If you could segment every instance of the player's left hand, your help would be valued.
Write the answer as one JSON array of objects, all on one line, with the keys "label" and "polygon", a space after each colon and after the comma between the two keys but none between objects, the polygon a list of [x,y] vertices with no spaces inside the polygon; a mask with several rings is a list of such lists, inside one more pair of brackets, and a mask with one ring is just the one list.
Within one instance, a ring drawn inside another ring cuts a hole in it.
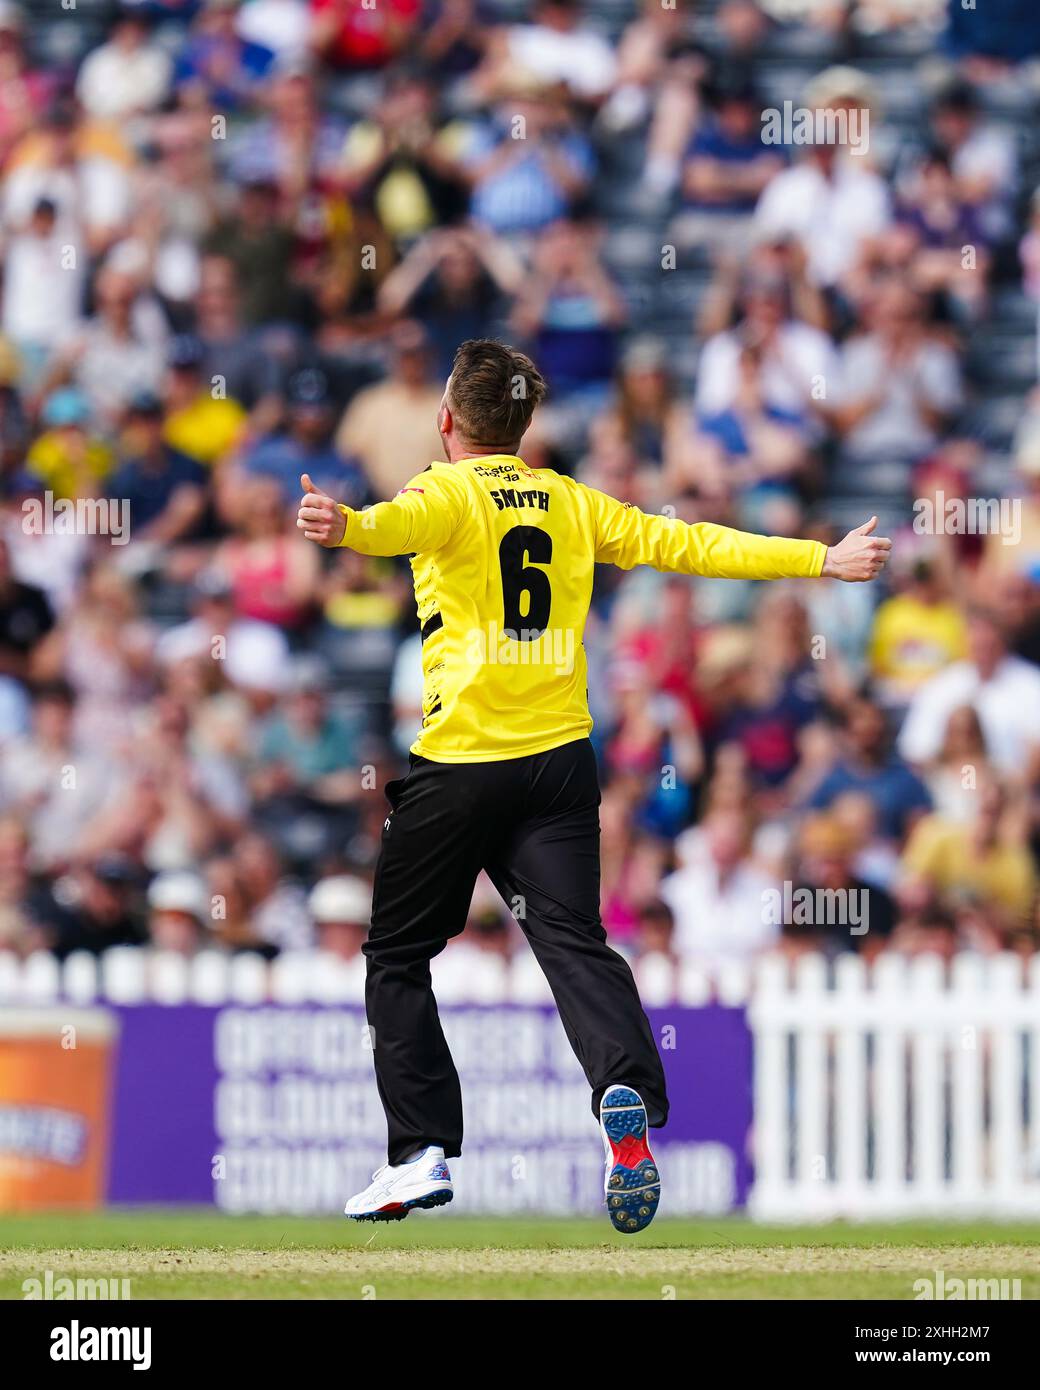
[{"label": "player's left hand", "polygon": [[306,538],[328,548],[338,547],[342,542],[345,532],[346,520],[338,505],[333,499],[316,488],[308,474],[303,474],[300,479],[305,492],[299,506],[297,524]]}]

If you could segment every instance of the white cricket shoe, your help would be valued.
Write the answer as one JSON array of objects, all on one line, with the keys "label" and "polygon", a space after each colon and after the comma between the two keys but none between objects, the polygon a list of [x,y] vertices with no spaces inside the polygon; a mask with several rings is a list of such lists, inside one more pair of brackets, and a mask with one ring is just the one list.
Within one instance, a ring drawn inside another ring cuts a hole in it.
[{"label": "white cricket shoe", "polygon": [[370,1186],[349,1199],[344,1209],[345,1216],[357,1220],[389,1221],[404,1219],[414,1208],[427,1209],[450,1203],[453,1197],[452,1183],[443,1148],[430,1145],[407,1163],[395,1166],[385,1165],[374,1173]]}]

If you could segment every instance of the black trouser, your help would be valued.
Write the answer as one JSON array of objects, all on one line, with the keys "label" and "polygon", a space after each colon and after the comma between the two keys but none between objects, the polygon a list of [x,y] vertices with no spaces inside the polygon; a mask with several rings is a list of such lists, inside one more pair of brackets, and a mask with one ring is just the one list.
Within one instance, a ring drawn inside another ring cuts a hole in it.
[{"label": "black trouser", "polygon": [[424,1145],[441,1145],[449,1157],[461,1152],[463,1124],[460,1082],[441,1029],[428,964],[464,928],[477,875],[483,867],[518,919],[549,982],[569,1040],[593,1090],[593,1114],[608,1084],[629,1084],[643,1096],[651,1125],[664,1125],[668,1108],[662,1064],[628,964],[608,946],[599,913],[599,787],[592,744],[582,739],[536,755],[500,762],[443,764],[412,755],[408,776],[386,786],[392,809],[385,823],[375,881],[371,931],[364,948],[367,959],[366,1001],[379,1091],[388,1120],[388,1158],[395,1165]]}]

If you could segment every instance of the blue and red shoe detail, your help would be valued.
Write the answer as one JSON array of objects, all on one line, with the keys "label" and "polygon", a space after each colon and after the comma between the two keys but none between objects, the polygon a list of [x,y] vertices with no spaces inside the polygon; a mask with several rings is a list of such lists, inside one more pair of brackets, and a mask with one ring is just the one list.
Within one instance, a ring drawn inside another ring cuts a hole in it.
[{"label": "blue and red shoe detail", "polygon": [[614,1228],[622,1234],[635,1234],[645,1229],[653,1219],[659,1204],[661,1185],[659,1171],[647,1143],[647,1116],[643,1100],[635,1090],[624,1086],[612,1086],[604,1093],[600,1105],[600,1121],[607,1151],[606,1200],[607,1210]]}]

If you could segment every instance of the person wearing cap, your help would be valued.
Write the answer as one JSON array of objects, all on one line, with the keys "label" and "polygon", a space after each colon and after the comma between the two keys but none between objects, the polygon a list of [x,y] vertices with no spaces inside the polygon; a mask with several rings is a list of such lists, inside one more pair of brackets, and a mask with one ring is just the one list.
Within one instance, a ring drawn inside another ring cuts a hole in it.
[{"label": "person wearing cap", "polygon": [[205,509],[207,473],[198,462],[168,444],[163,437],[163,407],[159,397],[150,392],[140,392],[131,400],[126,413],[120,439],[120,451],[123,461],[106,486],[109,496],[125,500],[129,506],[132,539],[173,543],[196,534]]},{"label": "person wearing cap", "polygon": [[323,878],[316,883],[308,898],[308,908],[314,924],[318,948],[347,964],[354,965],[359,999],[363,998],[365,970],[362,949],[368,930],[371,914],[371,887],[354,875],[340,874]]},{"label": "person wearing cap", "polygon": [[335,434],[335,447],[342,459],[358,458],[375,498],[391,499],[404,484],[441,453],[441,443],[434,424],[441,391],[432,377],[432,363],[427,334],[419,323],[410,321],[399,323],[390,335],[391,361],[389,377],[358,392],[342,418]]},{"label": "person wearing cap", "polygon": [[[870,167],[865,149],[854,155],[848,147],[825,141],[802,146],[800,158],[789,168],[777,174],[765,188],[754,211],[751,233],[756,244],[794,240],[804,249],[810,283],[826,288],[834,288],[855,265],[864,244],[887,229],[891,222],[890,198],[885,181]],[[868,112],[877,104],[874,89],[868,78],[857,70],[845,67],[826,70],[815,78],[804,93],[804,106],[814,112]]]},{"label": "person wearing cap", "polygon": [[26,458],[26,466],[29,473],[40,480],[58,498],[94,497],[104,486],[112,471],[114,460],[111,450],[92,430],[92,415],[90,402],[84,393],[73,385],[58,388],[45,398],[41,414],[44,430],[31,445]]},{"label": "person wearing cap", "polygon": [[209,466],[219,463],[240,439],[247,421],[246,411],[240,403],[219,391],[220,383],[205,380],[202,373],[205,351],[202,342],[193,335],[183,334],[175,337],[169,345],[163,395],[166,414],[163,437],[166,443],[198,463]]},{"label": "person wearing cap", "polygon": [[204,882],[196,873],[186,870],[160,872],[153,880],[148,889],[148,935],[150,943],[155,949],[187,956],[194,955],[205,942],[207,927],[212,919],[210,899]]},{"label": "person wearing cap", "polygon": [[296,371],[289,379],[286,391],[285,427],[283,431],[261,440],[245,453],[241,461],[241,471],[245,476],[270,478],[279,483],[287,507],[297,494],[299,476],[306,471],[315,480],[325,479],[317,484],[350,499],[349,505],[360,508],[369,500],[365,474],[354,459],[342,456],[331,443],[335,415],[335,402],[326,372],[312,365]]}]

